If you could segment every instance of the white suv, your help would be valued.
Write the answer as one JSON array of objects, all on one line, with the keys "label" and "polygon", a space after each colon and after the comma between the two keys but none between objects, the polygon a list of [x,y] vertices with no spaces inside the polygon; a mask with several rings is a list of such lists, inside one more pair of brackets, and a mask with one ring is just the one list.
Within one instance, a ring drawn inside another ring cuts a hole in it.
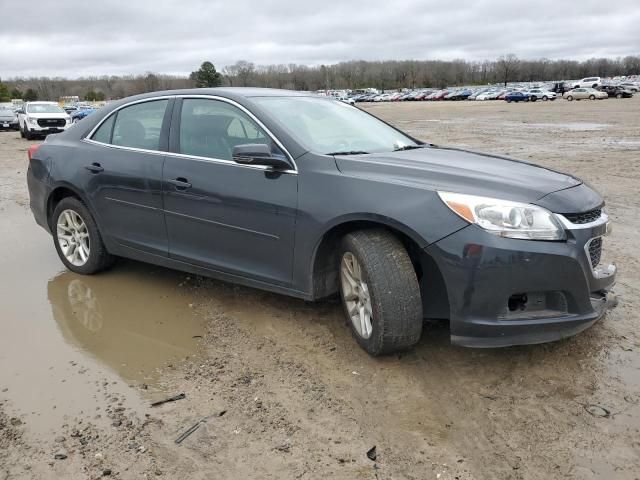
[{"label": "white suv", "polygon": [[599,77],[588,77],[581,80],[580,80],[575,83],[574,84],[573,88],[596,88],[602,85],[601,78]]},{"label": "white suv", "polygon": [[62,132],[72,125],[71,118],[56,102],[27,102],[22,110],[18,110],[18,117],[21,136],[30,140],[37,136],[45,136],[49,134]]}]

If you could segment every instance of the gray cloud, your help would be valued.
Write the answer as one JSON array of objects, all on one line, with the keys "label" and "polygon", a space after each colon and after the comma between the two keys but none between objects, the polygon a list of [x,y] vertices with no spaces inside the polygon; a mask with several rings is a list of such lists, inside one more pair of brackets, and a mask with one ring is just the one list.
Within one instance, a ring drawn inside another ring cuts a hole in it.
[{"label": "gray cloud", "polygon": [[218,67],[243,59],[259,64],[321,64],[354,59],[375,60],[398,59],[450,59],[485,60],[512,52],[523,58],[570,58],[580,60],[593,57],[636,55],[640,54],[640,11],[635,0],[620,0],[607,5],[600,1],[583,0],[579,3],[541,0],[520,6],[511,0],[478,0],[471,6],[451,7],[444,2],[431,0],[406,0],[398,3],[376,0],[328,0],[318,4],[296,0],[234,0],[230,1],[184,0],[180,1],[154,0],[91,2],[84,0],[65,0],[58,2],[32,2],[28,8],[18,2],[3,2],[0,26],[0,77],[31,76],[63,76],[72,77],[109,74],[134,74],[148,71],[182,74],[192,71],[204,60],[212,60]]}]

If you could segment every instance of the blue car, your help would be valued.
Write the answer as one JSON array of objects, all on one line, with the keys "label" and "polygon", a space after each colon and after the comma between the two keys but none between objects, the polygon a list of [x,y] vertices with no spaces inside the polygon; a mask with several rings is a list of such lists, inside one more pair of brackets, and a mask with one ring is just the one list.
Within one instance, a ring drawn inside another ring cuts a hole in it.
[{"label": "blue car", "polygon": [[508,93],[505,97],[505,100],[509,103],[513,101],[517,102],[521,101],[528,102],[530,98],[528,94],[523,92],[515,91],[516,92],[512,92]]},{"label": "blue car", "polygon": [[75,123],[79,122],[81,120],[92,113],[96,111],[97,110],[92,108],[88,108],[86,109],[81,109],[71,114],[72,122]]}]

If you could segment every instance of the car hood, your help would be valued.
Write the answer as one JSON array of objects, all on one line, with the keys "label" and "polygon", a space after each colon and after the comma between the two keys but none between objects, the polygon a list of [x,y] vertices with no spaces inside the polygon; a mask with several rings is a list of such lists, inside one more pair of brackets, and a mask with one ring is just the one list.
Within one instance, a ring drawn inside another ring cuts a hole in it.
[{"label": "car hood", "polygon": [[27,113],[27,116],[31,118],[40,119],[58,119],[60,118],[65,119],[69,117],[69,115],[65,113]]},{"label": "car hood", "polygon": [[503,157],[453,148],[433,147],[386,153],[335,157],[338,169],[344,174],[385,182],[392,182],[429,189],[485,196],[522,202],[533,203],[551,193],[577,186],[583,182],[572,176],[526,162]]}]

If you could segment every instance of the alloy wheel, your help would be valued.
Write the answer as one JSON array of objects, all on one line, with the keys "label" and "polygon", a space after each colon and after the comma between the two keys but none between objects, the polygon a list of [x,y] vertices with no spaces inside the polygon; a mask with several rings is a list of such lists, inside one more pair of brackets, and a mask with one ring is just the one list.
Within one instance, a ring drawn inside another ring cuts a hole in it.
[{"label": "alloy wheel", "polygon": [[356,332],[363,338],[369,338],[372,333],[372,308],[370,291],[368,285],[364,279],[362,269],[354,254],[349,252],[345,252],[342,258],[341,265],[341,278],[342,292],[346,308],[350,319]]},{"label": "alloy wheel", "polygon": [[82,217],[74,210],[66,209],[59,215],[57,223],[57,237],[61,252],[70,264],[77,266],[84,266],[90,257],[90,241],[88,229]]}]

